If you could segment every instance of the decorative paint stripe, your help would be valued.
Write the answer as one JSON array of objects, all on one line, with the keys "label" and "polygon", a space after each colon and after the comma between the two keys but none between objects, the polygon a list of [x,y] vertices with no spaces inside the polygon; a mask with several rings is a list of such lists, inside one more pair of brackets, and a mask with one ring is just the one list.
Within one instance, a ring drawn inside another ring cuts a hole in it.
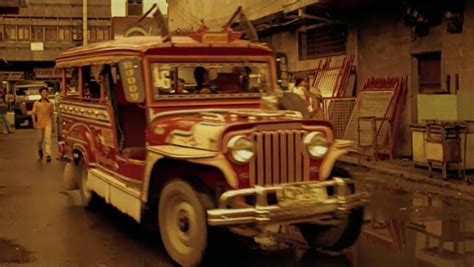
[{"label": "decorative paint stripe", "polygon": [[77,138],[71,137],[67,137],[67,139],[66,137],[67,141],[72,141],[87,145],[87,142],[83,140]]},{"label": "decorative paint stripe", "polygon": [[63,99],[65,98],[61,99],[60,104],[72,105],[77,106],[86,107],[90,107],[102,109],[106,108],[107,107],[103,104],[93,103],[82,102],[77,102],[65,100]]},{"label": "decorative paint stripe", "polygon": [[72,115],[85,118],[94,118],[98,120],[99,121],[106,122],[110,122],[110,116],[107,110],[108,109],[100,108],[87,107],[76,105],[59,104],[59,110],[61,114],[65,114]]},{"label": "decorative paint stripe", "polygon": [[112,125],[109,121],[109,123],[85,118],[72,115],[64,114],[60,114],[60,116],[65,117],[71,119],[78,120],[91,123],[94,124],[96,124],[104,126],[108,126],[110,127]]}]

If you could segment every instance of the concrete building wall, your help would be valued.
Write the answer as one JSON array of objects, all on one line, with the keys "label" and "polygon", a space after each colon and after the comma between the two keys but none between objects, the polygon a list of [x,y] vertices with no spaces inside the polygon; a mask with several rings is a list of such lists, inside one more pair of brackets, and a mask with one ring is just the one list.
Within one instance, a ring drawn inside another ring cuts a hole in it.
[{"label": "concrete building wall", "polygon": [[447,32],[446,20],[440,26],[430,27],[428,36],[413,38],[410,27],[404,25],[403,16],[403,10],[388,10],[380,9],[371,11],[361,23],[358,32],[357,50],[358,54],[358,89],[369,77],[408,76],[408,93],[405,104],[401,129],[399,153],[408,156],[412,155],[411,146],[411,135],[409,125],[417,121],[416,99],[418,92],[418,65],[414,55],[427,52],[441,51],[441,87],[446,89],[446,75],[451,75],[451,92],[454,87],[454,75],[459,74],[460,90],[474,90],[472,86],[474,82],[474,52],[472,48],[474,44],[474,2],[467,1],[464,16],[463,33],[453,34]]},{"label": "concrete building wall", "polygon": [[[218,28],[224,24],[232,15],[237,8],[241,6],[247,17],[251,20],[255,19],[284,10],[284,8],[295,0],[275,0],[271,1],[267,0],[221,0],[217,1],[209,0],[168,0],[169,26],[171,30],[182,29],[196,29],[199,25],[202,18],[208,27],[214,28]],[[301,1],[299,0],[295,2],[318,2],[316,1]]]},{"label": "concrete building wall", "polygon": [[[268,38],[264,38],[263,41],[267,42],[277,51],[285,52],[288,57],[288,67],[291,72],[312,70],[316,68],[320,60],[326,59],[325,57],[319,58],[310,59],[302,60],[299,59],[299,48],[298,31],[294,30],[295,31],[286,31],[279,33],[275,34]],[[346,54],[332,57],[332,64],[337,66],[342,64],[343,58],[347,55],[351,54],[355,55],[357,51],[357,27],[348,26],[348,34],[346,44]]]},{"label": "concrete building wall", "polygon": [[[261,18],[268,15],[283,11],[284,12],[293,11],[300,7],[320,2],[316,0],[278,0],[273,1],[263,0],[220,0],[217,8],[216,1],[208,0],[169,0],[168,4],[169,26],[171,31],[176,29],[187,30],[196,29],[199,25],[202,18],[206,25],[212,29],[219,30],[221,26],[225,24],[240,5],[249,20],[253,20]],[[274,50],[287,53],[289,62],[289,70],[292,72],[314,69],[322,58],[303,60],[299,60],[298,30],[293,30],[285,31],[261,38],[261,41],[269,44]],[[346,48],[347,54],[355,54],[357,45],[356,36],[356,27],[350,27],[348,31],[348,35]],[[334,64],[339,64],[342,60],[344,56],[336,56],[333,61]]]},{"label": "concrete building wall", "polygon": [[[127,0],[111,0],[112,13],[112,17],[126,17],[127,9]],[[167,13],[167,0],[142,0],[143,6],[142,4],[143,13],[144,13],[150,9],[153,5],[153,4],[157,4],[163,14]],[[153,13],[152,13],[148,16],[152,16]]]},{"label": "concrete building wall", "polygon": [[[20,8],[19,16],[32,17],[63,17],[67,18],[74,17],[82,17],[82,8],[83,0],[65,0],[61,1],[53,0],[28,0],[28,5],[24,8]],[[111,15],[111,10],[110,8],[111,0],[88,0],[88,16],[95,18],[109,18]]]}]

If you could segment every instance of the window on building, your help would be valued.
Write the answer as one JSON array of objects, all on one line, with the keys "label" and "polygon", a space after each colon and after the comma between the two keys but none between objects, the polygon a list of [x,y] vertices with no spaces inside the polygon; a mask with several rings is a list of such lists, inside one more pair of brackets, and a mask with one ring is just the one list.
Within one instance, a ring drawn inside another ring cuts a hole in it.
[{"label": "window on building", "polygon": [[18,40],[30,40],[30,30],[29,26],[19,26],[18,29]]},{"label": "window on building", "polygon": [[308,59],[343,54],[346,52],[346,44],[347,30],[346,25],[338,24],[334,24],[308,30],[304,32],[299,32],[299,55],[300,59]]},{"label": "window on building", "polygon": [[430,93],[437,92],[441,91],[441,52],[435,52],[433,53],[428,53],[420,54],[416,56],[418,63],[419,93]]},{"label": "window on building", "polygon": [[16,40],[17,38],[17,33],[16,26],[5,26],[4,29],[5,36],[5,40]]},{"label": "window on building", "polygon": [[75,41],[79,41],[83,40],[82,28],[78,27],[74,27],[72,30],[72,40]]},{"label": "window on building", "polygon": [[31,38],[34,41],[40,41],[44,40],[43,35],[43,27],[39,26],[33,26],[31,32],[32,35]]},{"label": "window on building", "polygon": [[68,27],[59,27],[58,32],[58,40],[61,41],[71,41],[71,29]]},{"label": "window on building", "polygon": [[89,27],[88,32],[87,30],[88,34],[88,40],[91,41],[97,41],[97,27]]},{"label": "window on building", "polygon": [[130,16],[140,16],[143,14],[142,9],[142,0],[127,0],[127,15]]},{"label": "window on building", "polygon": [[109,40],[109,35],[108,28],[104,27],[98,27],[96,31],[97,37],[97,41]]},{"label": "window on building", "polygon": [[46,34],[45,40],[50,41],[56,41],[58,37],[58,34],[57,27],[46,27],[45,32],[45,36]]}]

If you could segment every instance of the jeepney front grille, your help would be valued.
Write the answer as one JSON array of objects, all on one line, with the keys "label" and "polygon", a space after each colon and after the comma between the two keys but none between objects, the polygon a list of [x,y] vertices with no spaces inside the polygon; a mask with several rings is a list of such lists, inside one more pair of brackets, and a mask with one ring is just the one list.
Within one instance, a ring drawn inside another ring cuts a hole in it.
[{"label": "jeepney front grille", "polygon": [[249,176],[251,186],[256,185],[264,186],[265,185],[275,185],[285,183],[289,183],[305,181],[309,181],[309,159],[304,150],[303,139],[306,131],[302,130],[283,130],[279,131],[266,131],[253,133],[251,137],[255,141],[256,156],[250,161]]}]

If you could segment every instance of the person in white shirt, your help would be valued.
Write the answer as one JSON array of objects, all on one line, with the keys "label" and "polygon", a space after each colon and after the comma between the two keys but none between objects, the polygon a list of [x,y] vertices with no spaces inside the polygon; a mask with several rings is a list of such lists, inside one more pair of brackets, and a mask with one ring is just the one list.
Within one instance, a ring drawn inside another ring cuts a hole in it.
[{"label": "person in white shirt", "polygon": [[305,79],[300,78],[296,78],[295,82],[296,86],[294,87],[292,91],[303,99],[305,103],[311,118],[319,119],[323,119],[320,115],[321,110],[320,105],[320,101],[321,95],[319,94],[314,93],[310,91],[308,81]]}]

